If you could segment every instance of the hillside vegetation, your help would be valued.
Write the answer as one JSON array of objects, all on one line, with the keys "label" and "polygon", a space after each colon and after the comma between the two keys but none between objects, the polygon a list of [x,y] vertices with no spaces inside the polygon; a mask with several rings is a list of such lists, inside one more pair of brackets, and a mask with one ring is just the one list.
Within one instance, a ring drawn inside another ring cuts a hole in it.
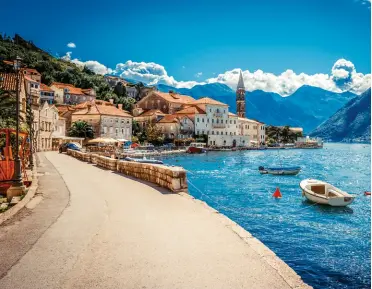
[{"label": "hillside vegetation", "polygon": [[27,41],[17,34],[13,38],[0,35],[0,71],[9,71],[13,68],[3,63],[3,60],[13,60],[18,56],[22,58],[24,66],[35,69],[42,74],[42,83],[49,85],[53,82],[60,82],[70,84],[80,88],[94,88],[98,99],[106,100],[113,98],[116,103],[124,103],[123,107],[128,109],[128,102],[134,103],[134,101],[126,97],[125,91],[121,94],[115,92],[108,84],[102,75],[95,74],[94,72],[85,67],[82,68],[68,61],[55,57],[39,48],[31,41]]}]

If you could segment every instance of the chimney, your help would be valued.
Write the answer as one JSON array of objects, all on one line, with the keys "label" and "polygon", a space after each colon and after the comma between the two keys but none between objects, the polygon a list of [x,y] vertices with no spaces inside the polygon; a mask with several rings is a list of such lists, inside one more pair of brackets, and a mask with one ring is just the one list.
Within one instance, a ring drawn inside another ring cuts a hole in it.
[{"label": "chimney", "polygon": [[112,97],[110,100],[109,98],[109,102],[112,104],[114,104],[114,99]]},{"label": "chimney", "polygon": [[123,104],[118,104],[118,107],[121,111],[123,108]]}]

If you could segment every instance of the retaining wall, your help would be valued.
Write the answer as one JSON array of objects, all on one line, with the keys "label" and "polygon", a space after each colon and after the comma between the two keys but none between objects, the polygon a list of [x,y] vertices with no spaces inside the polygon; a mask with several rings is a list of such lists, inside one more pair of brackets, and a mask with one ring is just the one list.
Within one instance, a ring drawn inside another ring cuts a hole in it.
[{"label": "retaining wall", "polygon": [[164,165],[152,164],[147,164],[118,160],[92,153],[85,153],[68,149],[67,154],[80,160],[93,163],[100,167],[114,171],[146,181],[151,182],[168,189],[173,192],[183,192],[187,191],[187,186],[186,171],[181,167],[169,167]]}]

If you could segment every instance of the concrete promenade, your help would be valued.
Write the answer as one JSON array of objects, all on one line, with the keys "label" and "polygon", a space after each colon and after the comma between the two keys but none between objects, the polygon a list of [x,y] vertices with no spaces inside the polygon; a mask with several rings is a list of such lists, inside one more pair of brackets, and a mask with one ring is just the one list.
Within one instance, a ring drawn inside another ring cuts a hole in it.
[{"label": "concrete promenade", "polygon": [[[41,183],[40,194],[44,196],[39,204],[33,205],[14,220],[0,226],[0,288],[54,288],[76,288],[149,289],[162,288],[167,289],[226,288],[261,288],[270,289],[309,288],[297,279],[292,283],[275,269],[276,258],[270,251],[263,254],[269,256],[266,260],[253,248],[256,239],[252,238],[251,245],[238,236],[221,216],[198,201],[184,195],[168,194],[167,191],[97,167],[56,152],[48,152],[40,155],[45,165],[40,169],[45,170]],[[6,251],[14,252],[15,257],[8,261],[3,260],[6,245]],[[18,245],[14,245],[15,238],[19,238]],[[47,181],[48,174],[54,182]],[[28,240],[28,233],[32,238]]]}]

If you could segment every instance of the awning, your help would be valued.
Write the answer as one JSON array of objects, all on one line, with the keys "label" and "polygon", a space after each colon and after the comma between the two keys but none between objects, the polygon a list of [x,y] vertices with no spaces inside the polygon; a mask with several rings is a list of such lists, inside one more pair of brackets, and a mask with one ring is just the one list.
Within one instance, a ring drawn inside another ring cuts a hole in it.
[{"label": "awning", "polygon": [[90,140],[89,139],[88,144],[97,144],[102,143],[106,144],[113,143],[118,143],[118,140],[111,138],[97,138],[95,139]]}]

